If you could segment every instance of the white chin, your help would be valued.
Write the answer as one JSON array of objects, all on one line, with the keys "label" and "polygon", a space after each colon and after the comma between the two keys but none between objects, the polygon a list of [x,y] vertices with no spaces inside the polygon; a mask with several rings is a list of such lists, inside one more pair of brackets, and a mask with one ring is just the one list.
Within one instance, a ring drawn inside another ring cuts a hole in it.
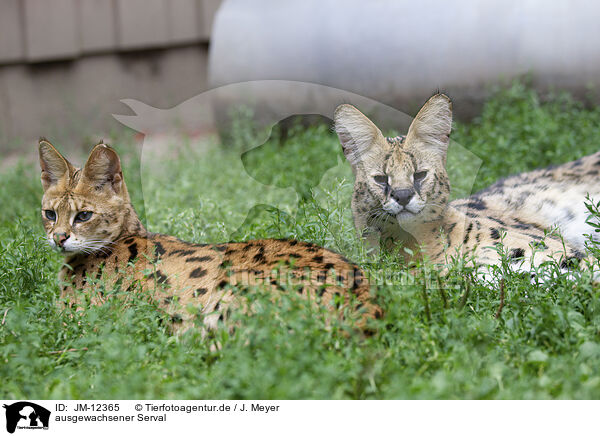
[{"label": "white chin", "polygon": [[412,221],[415,217],[415,214],[409,211],[405,210],[402,211],[396,214],[396,219],[400,222]]},{"label": "white chin", "polygon": [[[405,223],[409,222],[416,221],[419,219],[419,213],[422,211],[416,212],[412,212],[406,209],[404,209],[396,214],[396,220],[400,223]],[[423,217],[420,218],[423,219]]]},{"label": "white chin", "polygon": [[69,253],[76,253],[80,251],[79,248],[67,245],[63,246],[64,247],[59,247],[53,240],[47,239],[48,243],[53,250],[57,252],[62,254]]},{"label": "white chin", "polygon": [[77,253],[81,251],[79,247],[70,245],[67,244],[61,248],[60,246],[58,249],[58,251],[62,253],[71,253],[69,254]]}]

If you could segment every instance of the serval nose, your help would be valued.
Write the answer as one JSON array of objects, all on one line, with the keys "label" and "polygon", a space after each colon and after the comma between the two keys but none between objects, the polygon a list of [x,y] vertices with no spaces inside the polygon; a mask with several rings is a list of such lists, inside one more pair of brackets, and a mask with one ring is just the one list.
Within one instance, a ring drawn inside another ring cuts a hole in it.
[{"label": "serval nose", "polygon": [[413,189],[396,189],[398,190],[394,190],[391,194],[391,197],[399,204],[403,206],[406,206],[414,196],[415,192]]},{"label": "serval nose", "polygon": [[68,240],[69,237],[70,236],[65,233],[64,232],[62,233],[55,233],[54,236],[54,240],[57,245],[62,248],[63,247],[65,242]]}]

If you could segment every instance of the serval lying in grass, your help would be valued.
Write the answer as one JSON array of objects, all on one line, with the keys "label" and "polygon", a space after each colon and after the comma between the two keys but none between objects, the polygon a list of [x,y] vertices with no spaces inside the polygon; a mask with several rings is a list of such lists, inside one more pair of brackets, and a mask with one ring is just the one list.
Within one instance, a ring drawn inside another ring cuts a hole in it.
[{"label": "serval lying in grass", "polygon": [[[356,321],[357,326],[366,326],[367,320],[381,316],[381,309],[371,301],[369,284],[361,269],[339,254],[311,243],[292,240],[259,240],[218,244],[196,244],[185,242],[171,236],[150,233],[145,229],[132,206],[117,153],[105,144],[95,145],[83,169],[77,169],[46,140],[40,140],[39,147],[41,177],[44,193],[42,200],[42,217],[49,244],[63,254],[66,260],[59,277],[63,284],[61,296],[70,304],[79,304],[77,289],[83,290],[93,304],[103,303],[104,297],[100,281],[106,288],[117,287],[126,292],[140,290],[149,293],[170,316],[175,330],[187,329],[199,313],[206,327],[214,328],[220,320],[227,320],[229,311],[243,306],[240,288],[259,283],[265,284],[276,294],[292,288],[307,298],[315,299],[327,306],[337,306]],[[196,311],[185,310],[195,306]]]},{"label": "serval lying in grass", "polygon": [[[335,112],[335,126],[346,157],[352,167],[355,177],[352,210],[356,229],[370,247],[378,248],[380,243],[389,248],[401,245],[409,250],[403,255],[409,259],[425,257],[438,264],[447,264],[450,256],[467,254],[478,265],[498,265],[506,255],[512,269],[525,272],[551,259],[558,261],[561,270],[566,270],[584,256],[585,234],[593,233],[593,229],[586,221],[589,215],[585,205],[586,196],[600,200],[600,152],[556,167],[538,170],[509,177],[466,199],[449,201],[450,187],[446,166],[446,159],[452,120],[452,108],[449,97],[438,93],[427,101],[413,121],[406,136],[388,138],[359,110],[348,104],[340,105]],[[551,232],[556,226],[561,233]]]}]

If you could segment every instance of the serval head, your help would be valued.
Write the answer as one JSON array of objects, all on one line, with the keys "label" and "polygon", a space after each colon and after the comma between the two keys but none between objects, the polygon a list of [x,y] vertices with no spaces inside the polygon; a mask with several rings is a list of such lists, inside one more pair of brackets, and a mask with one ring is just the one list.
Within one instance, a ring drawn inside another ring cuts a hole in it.
[{"label": "serval head", "polygon": [[411,124],[406,137],[386,138],[377,126],[352,105],[344,104],[337,108],[334,115],[335,128],[341,142],[345,156],[352,166],[356,179],[355,189],[361,189],[364,213],[375,214],[382,213],[396,220],[401,227],[434,221],[440,218],[449,200],[450,187],[446,167],[446,158],[452,119],[452,107],[450,99],[445,94],[436,94],[425,103]]},{"label": "serval head", "polygon": [[69,161],[60,154],[52,144],[42,138],[39,142],[39,155],[41,170],[41,180],[44,192],[42,199],[42,220],[50,246],[66,255],[81,253],[89,253],[106,250],[118,239],[134,231],[139,224],[138,232],[142,228],[130,202],[130,198],[124,181],[119,158],[115,150],[105,144],[98,144],[92,150],[86,163],[82,169],[75,168]]}]

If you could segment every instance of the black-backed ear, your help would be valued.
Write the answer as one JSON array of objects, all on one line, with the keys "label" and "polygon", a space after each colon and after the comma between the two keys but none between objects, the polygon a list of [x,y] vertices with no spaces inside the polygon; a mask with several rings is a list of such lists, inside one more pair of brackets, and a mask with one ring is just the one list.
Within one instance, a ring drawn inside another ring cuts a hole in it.
[{"label": "black-backed ear", "polygon": [[44,191],[45,191],[51,186],[55,184],[64,177],[68,177],[74,173],[75,169],[56,149],[51,143],[44,139],[40,139],[38,147],[39,149],[39,157],[41,172],[41,180]]},{"label": "black-backed ear", "polygon": [[122,170],[119,157],[115,150],[105,144],[101,143],[94,147],[83,169],[83,175],[87,182],[93,185],[95,188],[100,189],[105,186],[110,186],[113,191],[118,194],[122,194],[123,180]]},{"label": "black-backed ear", "polygon": [[424,104],[411,124],[408,131],[406,143],[420,143],[422,147],[426,147],[432,151],[446,155],[452,123],[452,104],[450,99],[444,94],[435,94]]},{"label": "black-backed ear", "polygon": [[345,155],[351,165],[355,165],[360,161],[364,154],[376,149],[378,144],[385,143],[385,138],[379,129],[368,118],[352,105],[346,104],[342,104],[336,108],[334,113],[335,129],[339,138]]}]

